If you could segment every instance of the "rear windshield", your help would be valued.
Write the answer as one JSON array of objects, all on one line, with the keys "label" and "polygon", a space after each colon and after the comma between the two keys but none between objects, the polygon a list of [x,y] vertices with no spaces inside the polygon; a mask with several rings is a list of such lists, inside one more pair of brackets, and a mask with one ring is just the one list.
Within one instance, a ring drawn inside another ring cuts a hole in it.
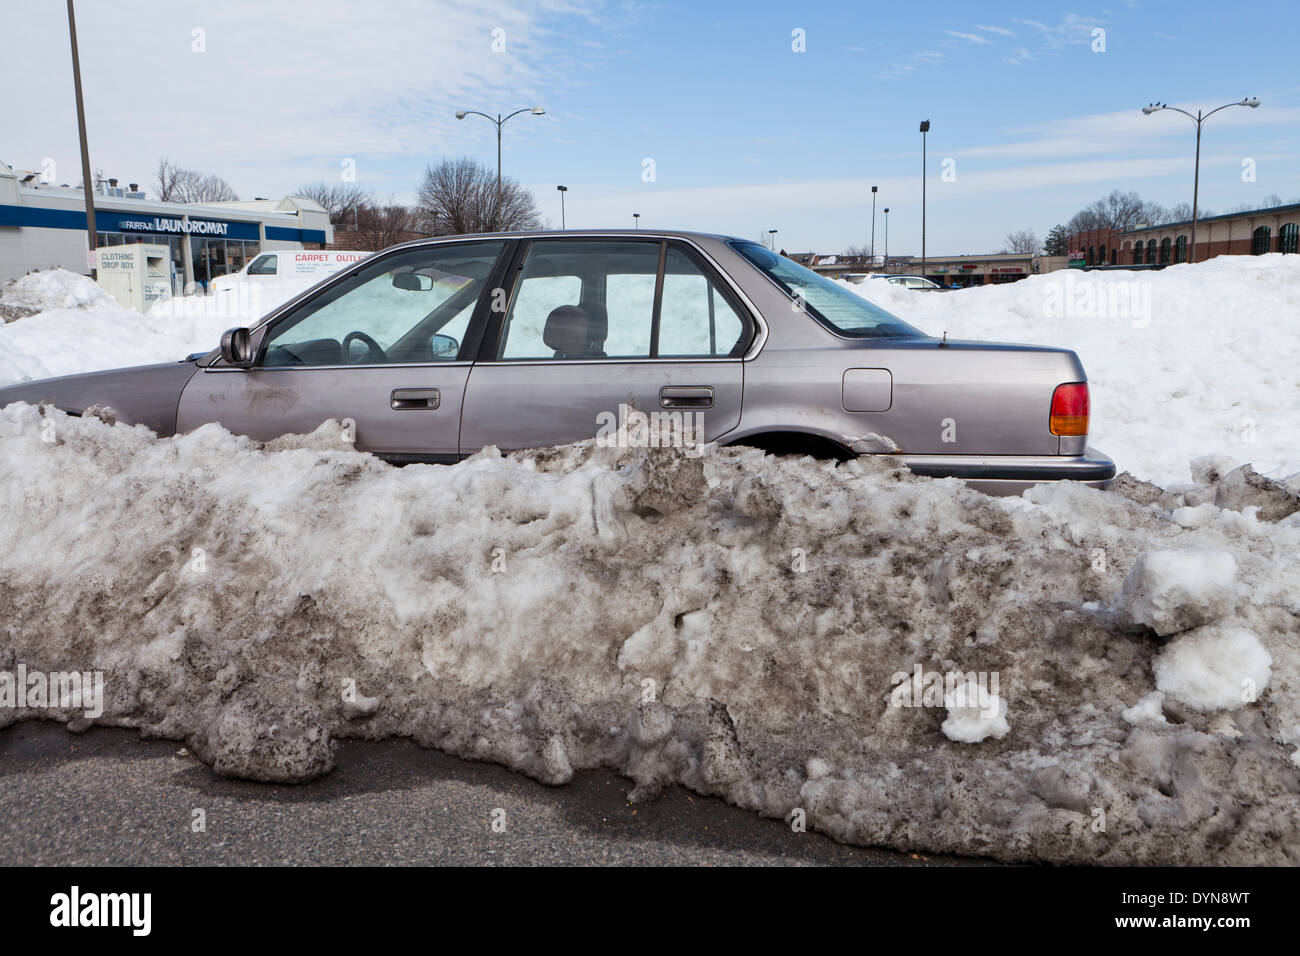
[{"label": "rear windshield", "polygon": [[923,333],[902,320],[842,286],[755,242],[732,242],[733,248],[793,298],[802,299],[807,312],[824,325],[843,336],[869,338],[926,337]]}]

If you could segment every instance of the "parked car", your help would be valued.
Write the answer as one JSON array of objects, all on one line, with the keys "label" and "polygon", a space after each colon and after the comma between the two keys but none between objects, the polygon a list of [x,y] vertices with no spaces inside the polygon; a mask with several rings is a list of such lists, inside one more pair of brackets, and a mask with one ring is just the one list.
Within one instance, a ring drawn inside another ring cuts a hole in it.
[{"label": "parked car", "polygon": [[274,309],[253,328],[230,329],[212,352],[185,361],[32,382],[0,389],[0,402],[49,402],[75,415],[93,405],[111,407],[120,421],[144,424],[164,436],[214,422],[259,440],[313,430],[326,418],[352,419],[357,447],[396,462],[454,462],[490,444],[509,450],[591,439],[620,407],[702,420],[703,440],[834,457],[886,453],[923,475],[961,477],[993,492],[1014,492],[1040,480],[1072,479],[1102,486],[1116,473],[1111,460],[1087,448],[1090,394],[1079,358],[1069,349],[936,339],[827,278],[748,240],[676,231],[563,231],[447,237],[397,245],[350,267]]},{"label": "parked car", "polygon": [[871,278],[887,280],[890,284],[915,290],[926,291],[948,291],[949,287],[921,276],[905,275],[884,275],[876,274]]}]

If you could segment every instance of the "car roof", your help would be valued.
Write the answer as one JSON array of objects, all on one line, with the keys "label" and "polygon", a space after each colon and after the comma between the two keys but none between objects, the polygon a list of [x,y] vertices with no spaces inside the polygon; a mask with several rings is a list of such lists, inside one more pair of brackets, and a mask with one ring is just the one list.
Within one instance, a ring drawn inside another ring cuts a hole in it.
[{"label": "car roof", "polygon": [[577,237],[645,237],[649,238],[676,237],[692,239],[705,239],[724,242],[739,241],[753,241],[723,234],[673,229],[616,229],[610,228],[576,229],[497,232],[443,235],[414,240],[406,245],[457,239],[485,239],[554,238]]}]

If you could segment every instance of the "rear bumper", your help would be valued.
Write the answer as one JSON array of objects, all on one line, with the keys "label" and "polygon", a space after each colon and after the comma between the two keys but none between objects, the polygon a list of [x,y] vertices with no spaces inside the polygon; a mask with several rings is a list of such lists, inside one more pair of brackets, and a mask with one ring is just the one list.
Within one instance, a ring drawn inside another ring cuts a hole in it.
[{"label": "rear bumper", "polygon": [[983,492],[996,495],[1015,495],[1036,484],[1065,480],[1080,482],[1091,487],[1104,488],[1115,478],[1116,467],[1113,461],[1091,447],[1081,456],[963,456],[903,455],[893,456],[909,467],[914,473],[931,477],[959,477]]}]

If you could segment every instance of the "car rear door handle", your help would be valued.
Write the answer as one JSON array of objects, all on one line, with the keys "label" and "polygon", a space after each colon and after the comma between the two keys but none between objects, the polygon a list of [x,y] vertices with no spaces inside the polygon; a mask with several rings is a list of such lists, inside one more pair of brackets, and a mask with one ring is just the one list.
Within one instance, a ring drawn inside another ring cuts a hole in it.
[{"label": "car rear door handle", "polygon": [[437,388],[399,388],[392,391],[390,399],[391,408],[395,410],[436,409],[440,406],[440,394]]},{"label": "car rear door handle", "polygon": [[710,386],[665,386],[660,388],[660,402],[662,408],[708,408],[713,406],[714,389]]}]

